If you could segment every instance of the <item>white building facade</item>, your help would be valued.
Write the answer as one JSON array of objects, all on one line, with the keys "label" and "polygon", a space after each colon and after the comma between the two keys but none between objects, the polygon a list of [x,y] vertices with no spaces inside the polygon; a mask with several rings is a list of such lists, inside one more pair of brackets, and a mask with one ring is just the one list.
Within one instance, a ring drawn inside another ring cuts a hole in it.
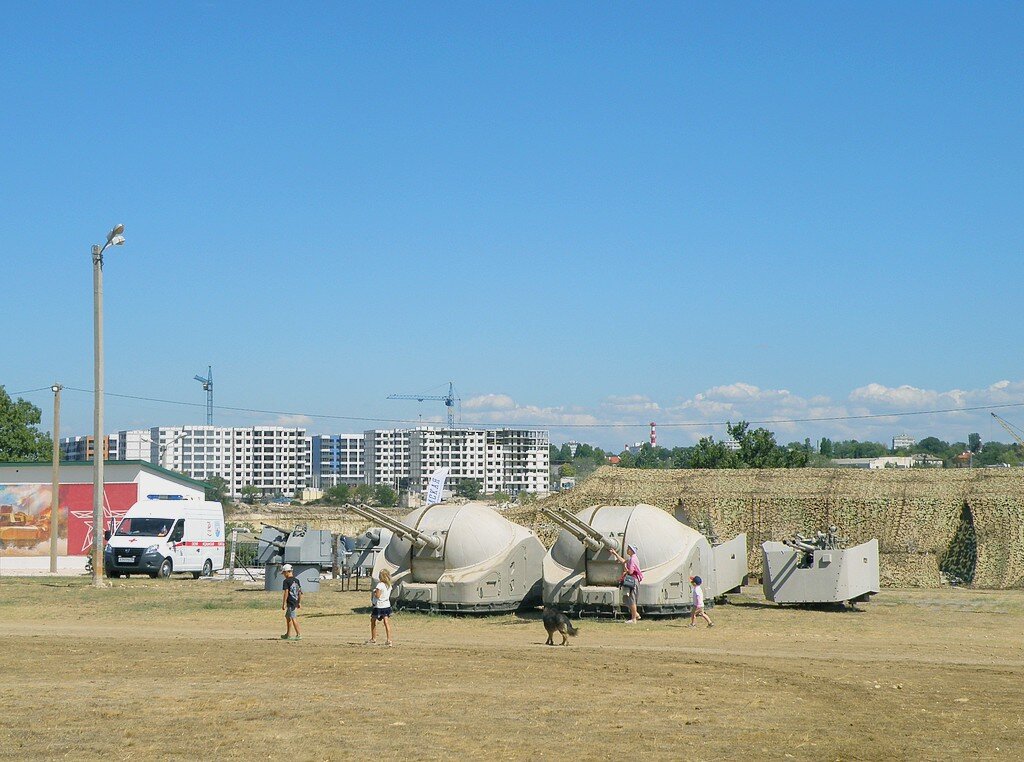
[{"label": "white building facade", "polygon": [[[259,494],[268,496],[281,495],[291,497],[311,483],[310,440],[304,429],[272,426],[235,428],[198,425],[187,425],[115,432],[107,437],[110,460],[143,460],[173,471],[184,473],[196,480],[205,481],[217,475],[227,481],[229,495],[240,496],[244,487],[254,486]],[[92,441],[90,437],[72,437],[61,441],[68,460],[86,460],[91,457]]]},{"label": "white building facade", "polygon": [[913,448],[917,441],[912,437],[906,434],[901,434],[893,437],[891,443],[891,449],[893,450]]},{"label": "white building facade", "polygon": [[364,484],[366,479],[364,468],[365,437],[363,433],[353,434],[316,435],[310,437],[311,477],[311,487],[322,490],[341,485],[354,486]]},{"label": "white building facade", "polygon": [[439,467],[449,467],[449,483],[453,487],[463,480],[476,480],[484,493],[507,492],[513,495],[523,492],[545,494],[550,491],[550,439],[547,431],[528,429],[456,429],[422,427],[411,430],[375,430],[365,432],[365,474],[367,484],[386,484],[395,488],[407,487],[414,490],[425,490],[431,474]]}]

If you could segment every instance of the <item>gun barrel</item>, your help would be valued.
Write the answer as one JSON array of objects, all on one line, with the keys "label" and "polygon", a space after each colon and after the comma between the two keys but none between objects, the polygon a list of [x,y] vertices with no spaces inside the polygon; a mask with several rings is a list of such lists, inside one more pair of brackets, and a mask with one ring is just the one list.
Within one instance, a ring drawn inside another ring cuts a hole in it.
[{"label": "gun barrel", "polygon": [[428,547],[433,550],[439,548],[442,541],[437,536],[424,533],[399,521],[395,520],[376,510],[367,506],[359,506],[349,505],[348,508],[359,515],[372,521],[376,521],[403,539],[407,539],[418,548]]},{"label": "gun barrel", "polygon": [[817,546],[791,539],[784,539],[782,543],[789,547],[798,550],[809,553],[813,553],[815,551],[820,549]]},{"label": "gun barrel", "polygon": [[285,550],[285,545],[281,543],[269,540],[263,538],[257,537],[257,542],[262,542],[269,545],[273,546],[281,550]]},{"label": "gun barrel", "polygon": [[558,508],[542,508],[541,510],[559,525],[582,542],[590,549],[595,552],[605,547],[613,551],[618,551],[618,542],[604,535],[569,511]]},{"label": "gun barrel", "polygon": [[589,549],[595,553],[605,546],[601,543],[587,533],[582,531],[577,527],[566,521],[556,513],[545,510],[544,511],[552,520],[556,524],[574,536],[579,540]]}]

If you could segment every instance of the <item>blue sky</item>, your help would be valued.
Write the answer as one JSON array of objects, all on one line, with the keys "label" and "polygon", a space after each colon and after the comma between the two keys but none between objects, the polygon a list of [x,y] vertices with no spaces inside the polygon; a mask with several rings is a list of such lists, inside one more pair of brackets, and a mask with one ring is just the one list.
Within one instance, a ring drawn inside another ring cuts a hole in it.
[{"label": "blue sky", "polygon": [[[1,381],[10,392],[61,382],[88,390],[92,377],[90,245],[123,221],[129,244],[107,256],[107,390],[201,404],[203,392],[191,377],[213,364],[218,404],[301,413],[430,420],[444,414],[441,404],[386,401],[387,393],[430,391],[452,378],[463,399],[463,420],[549,424],[557,441],[574,437],[613,447],[647,436],[644,429],[559,428],[559,424],[658,423],[663,444],[687,444],[722,420],[812,417],[1024,402],[1019,305],[1024,195],[1024,7],[1009,3],[823,3],[682,5],[544,4],[246,5],[184,2],[169,4],[32,4],[3,14],[0,227],[4,232]],[[779,438],[922,436],[1004,438],[983,410],[915,418],[779,425]],[[202,409],[110,399],[107,429],[202,421]],[[301,422],[314,431],[360,430],[370,423],[223,412],[218,423]],[[63,431],[85,433],[92,423],[89,395],[67,393]],[[1008,408],[1005,416],[1024,424],[1024,409]],[[47,392],[28,397],[48,409]]]}]

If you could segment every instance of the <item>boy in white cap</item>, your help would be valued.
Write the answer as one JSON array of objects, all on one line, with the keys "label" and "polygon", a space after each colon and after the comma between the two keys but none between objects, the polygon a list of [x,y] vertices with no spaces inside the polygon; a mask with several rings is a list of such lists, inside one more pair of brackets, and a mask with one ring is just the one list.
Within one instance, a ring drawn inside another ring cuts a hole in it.
[{"label": "boy in white cap", "polygon": [[[285,578],[283,582],[283,597],[282,608],[285,612],[286,624],[286,633],[280,637],[285,640],[292,639],[296,640],[301,639],[299,628],[297,622],[297,609],[301,607],[301,601],[302,593],[301,584],[298,578],[294,576],[292,564],[283,564],[282,569]],[[294,637],[289,636],[294,628]]]},{"label": "boy in white cap", "polygon": [[704,608],[704,594],[702,588],[702,578],[699,576],[691,576],[690,582],[693,588],[692,595],[693,593],[690,627],[695,627],[696,617],[700,616],[706,621],[708,627],[712,627],[713,623],[707,615]]}]

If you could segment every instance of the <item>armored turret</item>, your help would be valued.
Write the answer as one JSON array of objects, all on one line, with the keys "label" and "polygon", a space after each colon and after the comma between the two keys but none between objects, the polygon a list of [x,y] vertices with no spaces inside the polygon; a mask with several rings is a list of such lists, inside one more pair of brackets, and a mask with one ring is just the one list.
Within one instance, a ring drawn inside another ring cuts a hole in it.
[{"label": "armored turret", "polygon": [[[574,514],[559,508],[543,508],[543,512],[563,530],[544,559],[543,596],[545,604],[577,611],[612,612],[622,605],[622,592],[619,585],[623,567],[619,557],[628,545],[635,547],[644,578],[639,587],[636,603],[643,612],[661,614],[689,613],[692,601],[689,577],[702,576],[707,602],[741,584],[746,572],[746,540],[744,534],[720,546],[724,551],[718,554],[703,535],[655,506],[641,504],[633,506],[594,506]],[[725,580],[726,588],[719,584],[719,578]]]},{"label": "armored turret", "polygon": [[457,612],[492,612],[513,611],[524,605],[539,603],[541,571],[545,548],[533,532],[509,521],[488,506],[478,503],[457,505],[441,503],[413,510],[400,521],[368,506],[349,506],[350,510],[391,531],[392,535],[383,552],[376,555],[373,573],[376,578],[385,567],[390,571],[394,589],[392,597],[402,607]]},{"label": "armored turret", "polygon": [[764,565],[763,588],[765,597],[770,601],[781,603],[805,604],[854,602],[866,599],[879,591],[878,540],[874,539],[852,547],[844,548],[846,541],[839,537],[837,528],[833,526],[826,532],[819,531],[813,538],[796,533],[780,542],[769,541],[762,544]]}]

